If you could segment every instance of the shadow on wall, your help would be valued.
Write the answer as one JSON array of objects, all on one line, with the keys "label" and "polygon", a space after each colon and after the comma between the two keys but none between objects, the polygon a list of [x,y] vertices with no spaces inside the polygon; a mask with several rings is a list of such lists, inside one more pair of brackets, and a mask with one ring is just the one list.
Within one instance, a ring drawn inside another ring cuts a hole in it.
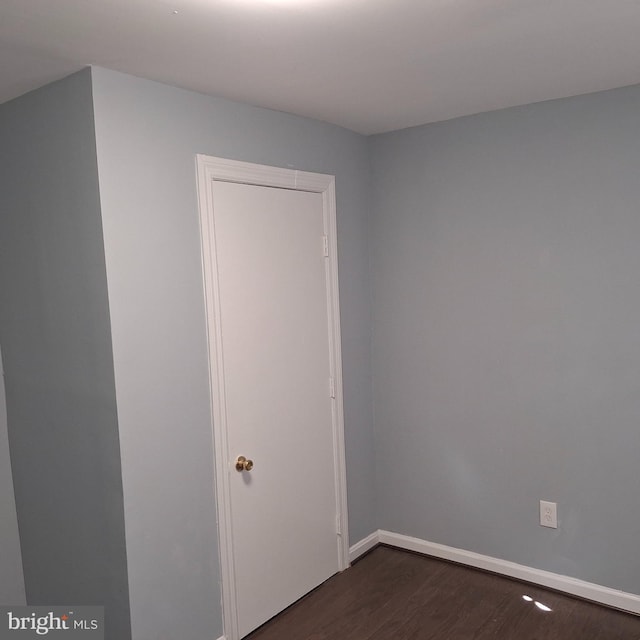
[{"label": "shadow on wall", "polygon": [[3,551],[0,555],[0,603],[22,605],[26,604],[23,572],[12,476],[9,450],[7,426],[6,399],[4,383],[4,371],[2,363],[2,354],[0,348],[0,547]]}]

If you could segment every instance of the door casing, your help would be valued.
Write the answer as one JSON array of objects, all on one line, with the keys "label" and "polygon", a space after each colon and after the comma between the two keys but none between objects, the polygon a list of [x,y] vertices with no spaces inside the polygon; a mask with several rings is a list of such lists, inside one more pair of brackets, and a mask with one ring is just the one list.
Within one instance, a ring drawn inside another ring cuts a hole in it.
[{"label": "door casing", "polygon": [[237,599],[235,586],[234,555],[231,521],[231,495],[229,479],[230,459],[228,448],[222,356],[221,348],[222,340],[221,329],[217,320],[220,316],[220,302],[215,255],[215,230],[213,222],[212,183],[216,181],[231,182],[312,192],[322,194],[324,231],[328,255],[326,261],[327,301],[329,324],[330,374],[334,382],[332,409],[332,431],[334,455],[334,480],[337,512],[336,519],[338,566],[341,571],[349,566],[348,530],[342,374],[337,252],[337,233],[334,176],[268,166],[202,155],[196,155],[203,273],[205,297],[210,383],[210,394],[215,466],[215,490],[218,527],[224,633],[227,640],[239,640]]}]

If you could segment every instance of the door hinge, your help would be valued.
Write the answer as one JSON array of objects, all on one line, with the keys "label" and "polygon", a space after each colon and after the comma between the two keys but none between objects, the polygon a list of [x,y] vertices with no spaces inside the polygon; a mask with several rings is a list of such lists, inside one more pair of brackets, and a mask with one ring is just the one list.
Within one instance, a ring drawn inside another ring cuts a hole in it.
[{"label": "door hinge", "polygon": [[337,535],[341,536],[342,534],[341,517],[340,513],[336,513],[336,531]]},{"label": "door hinge", "polygon": [[330,397],[335,399],[336,395],[335,390],[335,380],[332,376],[329,379],[329,393]]},{"label": "door hinge", "polygon": [[328,258],[329,254],[329,248],[328,237],[329,236],[326,235],[322,236],[322,240],[323,256]]}]

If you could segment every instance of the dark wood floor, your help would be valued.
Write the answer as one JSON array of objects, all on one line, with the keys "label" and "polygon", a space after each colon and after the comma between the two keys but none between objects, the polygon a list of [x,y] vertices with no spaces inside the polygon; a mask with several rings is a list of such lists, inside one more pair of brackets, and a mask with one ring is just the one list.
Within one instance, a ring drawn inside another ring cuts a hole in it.
[{"label": "dark wood floor", "polygon": [[[640,617],[620,612],[512,580],[439,560],[386,547],[378,547],[346,571],[333,577],[307,596],[248,636],[246,640],[478,640],[499,639],[528,640],[640,640]],[[535,606],[536,600],[552,610],[544,611]]]}]

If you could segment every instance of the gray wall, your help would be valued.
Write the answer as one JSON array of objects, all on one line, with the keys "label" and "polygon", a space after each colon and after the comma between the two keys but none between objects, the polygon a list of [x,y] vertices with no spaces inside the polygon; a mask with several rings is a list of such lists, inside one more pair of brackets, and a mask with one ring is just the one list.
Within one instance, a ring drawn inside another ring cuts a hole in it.
[{"label": "gray wall", "polygon": [[0,106],[0,341],[3,345],[9,436],[27,604],[105,604],[107,638],[130,638],[121,474],[106,281],[97,177],[90,74],[87,70]]},{"label": "gray wall", "polygon": [[369,189],[366,140],[357,134],[314,121],[192,93],[94,67],[93,84],[99,173],[122,457],[133,637],[140,640],[170,637],[189,639],[214,638],[222,633],[214,498],[205,323],[194,156],[199,153],[336,175],[349,512],[351,541],[355,542],[375,530],[370,349],[370,308],[367,200]]},{"label": "gray wall", "polygon": [[[379,524],[383,528],[640,594],[640,511],[638,507],[640,438],[640,86],[596,94],[484,114],[378,136],[371,140],[373,180],[374,372]],[[538,499],[558,501],[559,529],[544,529],[538,525]]]},{"label": "gray wall", "polygon": [[26,604],[20,544],[18,530],[7,430],[6,403],[4,385],[4,374],[1,350],[0,353],[0,551],[0,604],[9,605],[22,605]]}]

